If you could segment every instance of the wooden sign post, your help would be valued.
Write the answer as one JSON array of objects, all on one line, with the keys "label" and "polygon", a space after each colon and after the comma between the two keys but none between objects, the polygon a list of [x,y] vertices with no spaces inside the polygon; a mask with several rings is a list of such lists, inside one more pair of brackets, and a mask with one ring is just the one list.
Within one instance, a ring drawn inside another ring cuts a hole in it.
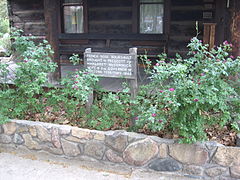
[{"label": "wooden sign post", "polygon": [[137,48],[131,48],[130,47],[129,52],[134,58],[135,59],[133,63],[134,63],[134,66],[135,70],[133,70],[134,76],[134,78],[132,79],[130,79],[130,83],[131,95],[133,99],[136,98],[138,88],[137,73],[137,62],[138,64],[137,59]]},{"label": "wooden sign post", "polygon": [[[137,79],[137,48],[130,48],[129,50],[129,54],[117,53],[110,53],[92,52],[90,47],[85,50],[84,57],[84,67],[89,69],[91,72],[100,77],[120,78],[124,78],[129,80],[130,90],[131,88],[131,94],[132,98],[135,98],[137,93],[138,86]],[[87,109],[90,110],[90,108],[93,102],[93,93],[90,93],[89,100],[87,104]]]}]

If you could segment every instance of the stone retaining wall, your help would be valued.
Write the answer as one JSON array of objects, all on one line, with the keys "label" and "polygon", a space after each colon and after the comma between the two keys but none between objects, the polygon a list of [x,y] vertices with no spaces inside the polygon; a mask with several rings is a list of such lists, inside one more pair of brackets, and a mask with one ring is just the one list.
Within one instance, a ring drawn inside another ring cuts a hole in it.
[{"label": "stone retaining wall", "polygon": [[78,159],[108,162],[122,164],[126,165],[130,168],[134,166],[158,171],[169,172],[199,179],[222,179],[220,180],[240,179],[240,148],[234,147],[227,147],[213,142],[209,142],[190,145],[182,144],[178,144],[172,140],[163,139],[156,137],[122,131],[99,131],[84,129],[68,126],[57,125],[53,124],[20,120],[13,120],[10,122],[0,126],[0,146],[13,145],[17,148],[25,147],[33,151],[45,151],[52,154],[65,157],[78,157]]}]

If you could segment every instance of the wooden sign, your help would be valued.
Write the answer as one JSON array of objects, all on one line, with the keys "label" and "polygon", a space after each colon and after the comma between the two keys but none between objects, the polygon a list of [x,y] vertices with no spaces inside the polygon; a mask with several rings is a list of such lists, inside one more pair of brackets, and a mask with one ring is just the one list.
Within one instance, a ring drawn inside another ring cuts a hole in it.
[{"label": "wooden sign", "polygon": [[91,72],[101,77],[124,78],[131,79],[136,79],[137,75],[137,55],[135,54],[111,53],[91,52],[91,48],[89,48],[85,50],[84,57],[84,63],[85,67],[91,70]]},{"label": "wooden sign", "polygon": [[[137,75],[137,48],[130,48],[129,50],[129,54],[115,53],[110,53],[92,52],[90,47],[85,50],[84,57],[84,67],[90,69],[90,71],[98,76],[102,77],[121,78],[125,78],[129,80],[130,91],[132,99],[136,98],[138,88]],[[93,101],[93,92],[90,92],[87,104],[86,103],[87,112],[90,112]]]}]

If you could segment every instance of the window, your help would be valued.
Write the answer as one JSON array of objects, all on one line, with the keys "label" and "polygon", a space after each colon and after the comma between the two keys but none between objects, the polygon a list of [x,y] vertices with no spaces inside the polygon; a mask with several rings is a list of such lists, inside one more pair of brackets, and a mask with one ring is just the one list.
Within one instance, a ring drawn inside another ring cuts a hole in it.
[{"label": "window", "polygon": [[63,0],[62,6],[64,25],[64,33],[83,33],[84,31],[84,19],[83,17],[84,15],[83,0]]},{"label": "window", "polygon": [[140,33],[145,34],[162,34],[163,32],[163,25],[164,7],[164,0],[140,0],[139,5],[140,3],[140,28]]}]

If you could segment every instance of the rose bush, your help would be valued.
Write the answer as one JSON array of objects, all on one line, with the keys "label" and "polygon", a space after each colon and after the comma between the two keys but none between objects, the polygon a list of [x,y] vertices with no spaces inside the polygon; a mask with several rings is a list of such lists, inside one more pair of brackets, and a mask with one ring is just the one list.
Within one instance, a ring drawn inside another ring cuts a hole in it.
[{"label": "rose bush", "polygon": [[[239,117],[238,111],[239,107],[239,95],[228,77],[237,75],[240,71],[240,58],[235,58],[230,55],[232,45],[225,41],[223,44],[208,51],[208,45],[204,45],[197,37],[193,38],[188,46],[189,49],[188,58],[183,59],[179,54],[173,59],[168,60],[166,54],[160,55],[155,66],[151,69],[148,68],[147,71],[150,75],[151,83],[142,88],[140,92],[139,102],[136,103],[139,114],[135,124],[140,128],[147,126],[150,130],[158,131],[167,128],[182,137],[181,141],[188,143],[206,139],[206,135],[204,129],[209,126],[218,124],[223,125],[230,123],[235,123],[237,116]],[[151,66],[151,61],[146,60],[146,65]],[[154,118],[151,113],[155,114]]]},{"label": "rose bush", "polygon": [[[111,92],[96,90],[96,86],[98,78],[87,69],[77,70],[72,74],[61,80],[58,87],[48,84],[48,74],[54,71],[56,67],[55,63],[51,61],[53,51],[47,41],[36,44],[33,36],[22,36],[21,31],[12,32],[13,48],[19,56],[20,61],[16,70],[16,77],[14,81],[15,88],[9,88],[6,82],[9,71],[7,64],[0,63],[0,79],[3,83],[0,86],[0,123],[6,122],[8,118],[43,120],[44,121],[76,125],[81,127],[98,129],[102,130],[117,129],[124,129],[140,131],[145,130],[149,131],[166,133],[170,132],[180,138],[180,142],[190,143],[206,139],[205,129],[209,127],[217,125],[221,126],[230,124],[237,129],[236,120],[238,120],[240,112],[239,81],[232,81],[230,77],[238,75],[240,68],[240,57],[233,58],[230,53],[232,45],[225,41],[223,44],[208,51],[208,45],[204,45],[199,39],[193,38],[188,46],[189,50],[188,57],[184,58],[177,54],[175,58],[169,59],[166,54],[159,55],[159,58],[154,65],[146,56],[143,56],[146,72],[151,80],[149,84],[141,86],[135,99],[132,99],[129,92],[129,88],[125,87],[123,91]],[[91,111],[87,112],[85,106],[89,96],[94,90],[96,95],[94,99]],[[69,60],[74,64],[78,64],[80,60],[78,55],[73,55]]]}]

